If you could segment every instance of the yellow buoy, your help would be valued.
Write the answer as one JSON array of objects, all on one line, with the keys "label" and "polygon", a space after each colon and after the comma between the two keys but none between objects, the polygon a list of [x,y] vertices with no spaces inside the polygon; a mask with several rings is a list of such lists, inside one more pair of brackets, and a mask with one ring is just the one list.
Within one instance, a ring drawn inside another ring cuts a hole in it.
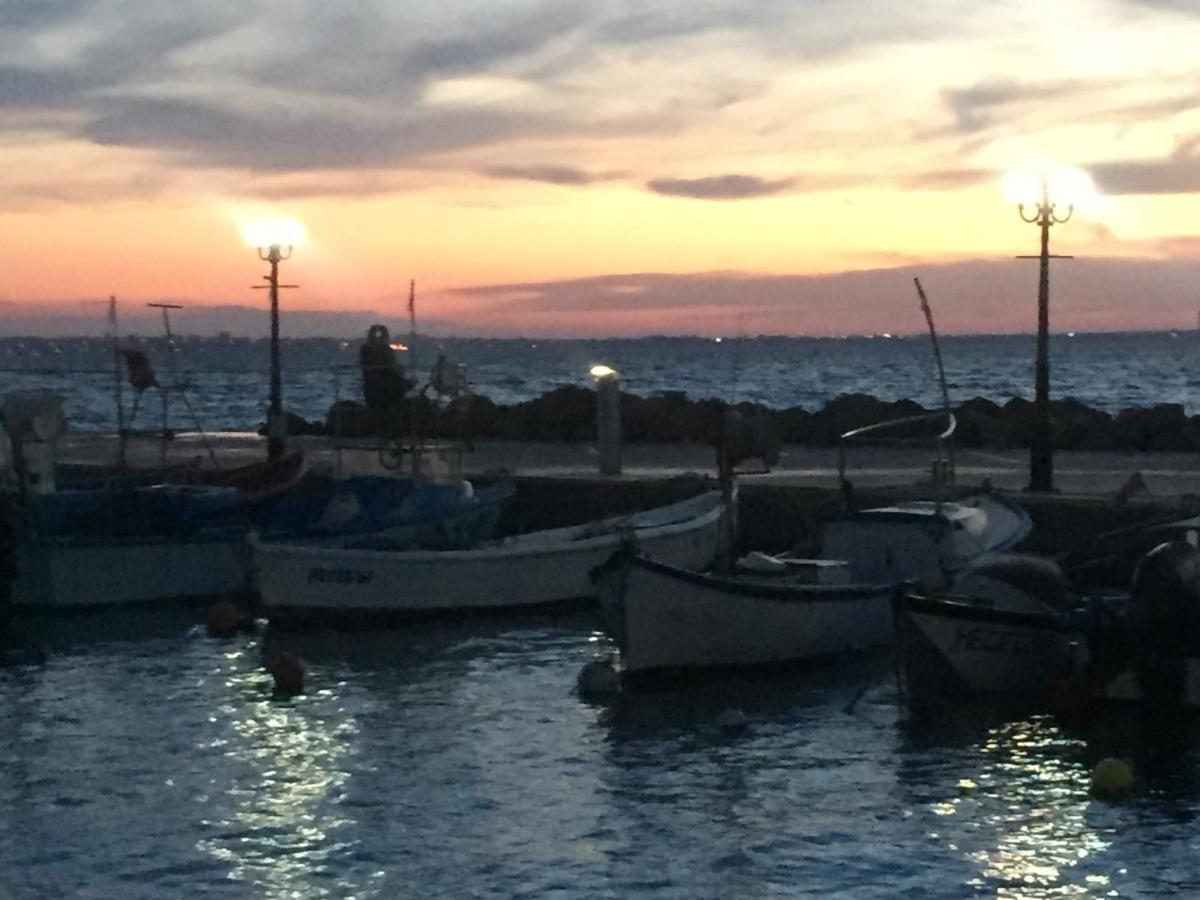
[{"label": "yellow buoy", "polygon": [[1106,799],[1115,799],[1125,796],[1132,789],[1134,778],[1133,767],[1126,761],[1112,757],[1108,757],[1101,760],[1093,769],[1091,783],[1091,792],[1094,796]]}]

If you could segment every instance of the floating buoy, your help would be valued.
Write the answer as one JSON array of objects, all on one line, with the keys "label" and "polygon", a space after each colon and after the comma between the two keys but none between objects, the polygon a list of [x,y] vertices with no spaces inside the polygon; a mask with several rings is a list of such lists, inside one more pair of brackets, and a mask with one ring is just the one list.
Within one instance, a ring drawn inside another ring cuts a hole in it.
[{"label": "floating buoy", "polygon": [[577,679],[577,689],[580,696],[586,699],[598,699],[612,696],[621,692],[621,684],[619,675],[612,664],[605,660],[595,660],[586,664],[581,670]]},{"label": "floating buoy", "polygon": [[303,662],[299,656],[291,652],[283,652],[277,656],[271,664],[269,670],[274,679],[275,693],[284,696],[292,696],[302,693],[304,689],[305,668]]},{"label": "floating buoy", "polygon": [[207,614],[207,630],[211,636],[224,638],[234,636],[241,626],[241,613],[235,604],[227,600],[223,600],[209,607]]},{"label": "floating buoy", "polygon": [[727,734],[735,734],[745,730],[748,726],[749,720],[745,713],[738,709],[731,708],[723,711],[717,720],[717,725],[720,730]]},{"label": "floating buoy", "polygon": [[1101,760],[1093,769],[1091,783],[1091,792],[1094,796],[1105,799],[1117,799],[1126,795],[1132,789],[1134,778],[1133,767],[1126,761],[1112,757],[1108,757]]}]

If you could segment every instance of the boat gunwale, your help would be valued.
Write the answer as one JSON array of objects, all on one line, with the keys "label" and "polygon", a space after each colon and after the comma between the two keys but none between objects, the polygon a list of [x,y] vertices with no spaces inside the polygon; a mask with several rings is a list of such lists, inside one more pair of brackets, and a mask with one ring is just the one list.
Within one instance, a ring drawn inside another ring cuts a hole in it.
[{"label": "boat gunwale", "polygon": [[1050,610],[1045,614],[982,607],[952,596],[934,597],[905,590],[897,599],[898,610],[902,612],[962,621],[972,621],[988,624],[1022,626],[1058,633],[1063,633],[1072,631],[1062,616]]},{"label": "boat gunwale", "polygon": [[737,575],[725,576],[693,571],[670,565],[643,555],[631,557],[631,564],[662,577],[680,581],[711,590],[736,594],[779,603],[799,603],[807,601],[829,603],[854,599],[869,599],[883,595],[894,596],[902,590],[906,582],[855,582],[844,584],[772,584],[764,582],[745,582],[737,580]]},{"label": "boat gunwale", "polygon": [[[377,550],[365,548],[340,548],[284,541],[262,540],[257,531],[250,532],[246,539],[256,553],[279,559],[334,559],[338,562],[412,563],[536,557],[562,555],[568,551],[586,551],[618,544],[629,537],[637,541],[675,536],[717,524],[726,508],[719,491],[712,491],[672,504],[623,516],[618,516],[563,528],[531,532],[502,539],[496,543],[460,550]],[[634,524],[638,516],[657,515],[674,508],[679,508],[681,517],[670,521],[638,526]],[[575,538],[569,536],[608,524],[611,529],[595,535]],[[683,510],[695,508],[691,514],[683,516]]]}]

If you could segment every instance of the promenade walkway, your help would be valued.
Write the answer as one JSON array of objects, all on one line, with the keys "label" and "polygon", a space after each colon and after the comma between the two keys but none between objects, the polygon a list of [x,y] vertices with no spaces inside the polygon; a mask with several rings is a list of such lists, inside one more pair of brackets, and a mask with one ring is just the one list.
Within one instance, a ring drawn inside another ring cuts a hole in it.
[{"label": "promenade walkway", "polygon": [[[1200,454],[1063,451],[1055,455],[1055,483],[1060,495],[1099,498],[1115,496],[1136,471],[1146,486],[1137,496],[1177,498],[1200,494]],[[598,457],[591,444],[484,441],[460,456],[464,476],[504,472],[517,476],[598,478]],[[931,453],[928,449],[877,447],[853,448],[848,458],[848,475],[857,486],[910,485],[929,478]],[[623,449],[623,481],[687,474],[714,474],[715,458],[711,446],[680,444],[627,444]],[[745,482],[831,488],[837,485],[837,449],[786,446],[779,462],[770,472],[743,475]],[[1000,489],[1021,490],[1027,484],[1028,452],[1024,450],[959,450],[956,457],[959,485],[978,485],[987,480]],[[373,440],[335,441],[321,437],[289,438],[289,448],[302,449],[314,463],[336,466],[345,474],[381,472]],[[113,434],[78,432],[69,434],[60,448],[64,461],[110,463],[116,460],[116,440]],[[266,440],[254,434],[221,432],[207,436],[221,465],[236,465],[265,457]],[[199,458],[208,465],[206,446],[198,435],[185,433],[166,443],[168,462],[179,463]],[[131,442],[127,455],[132,466],[151,467],[159,462],[160,441],[141,437]]]}]

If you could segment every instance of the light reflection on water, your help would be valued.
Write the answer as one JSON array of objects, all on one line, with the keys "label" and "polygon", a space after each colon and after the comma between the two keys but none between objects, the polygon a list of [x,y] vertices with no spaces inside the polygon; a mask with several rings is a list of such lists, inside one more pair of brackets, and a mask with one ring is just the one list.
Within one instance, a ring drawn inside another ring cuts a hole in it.
[{"label": "light reflection on water", "polygon": [[[1095,759],[1115,751],[1106,738],[1066,731],[1045,716],[952,717],[934,724],[909,722],[899,706],[885,658],[766,677],[728,676],[591,706],[573,695],[574,675],[593,654],[590,616],[414,626],[367,634],[264,634],[223,642],[207,639],[190,613],[151,620],[109,615],[40,626],[47,661],[0,666],[0,870],[18,873],[5,887],[16,897],[83,896],[375,897],[496,895],[659,896],[1053,897],[1156,894],[1195,888],[1197,782],[1190,753],[1166,774],[1145,777],[1133,799],[1115,806],[1092,801],[1086,792]],[[290,700],[273,699],[261,659],[294,648],[308,663],[309,694]],[[750,725],[740,733],[723,733],[716,720],[729,707],[744,710]],[[866,695],[848,712],[847,701],[866,686]]]},{"label": "light reflection on water", "polygon": [[198,841],[197,846],[230,866],[229,878],[255,886],[256,897],[275,898],[345,896],[348,889],[358,896],[374,896],[378,890],[370,883],[383,873],[368,873],[365,884],[349,884],[339,876],[335,862],[358,844],[352,836],[354,822],[338,810],[342,789],[350,775],[349,758],[354,754],[355,718],[336,702],[336,688],[319,690],[304,698],[288,700],[270,698],[270,679],[257,666],[257,652],[249,671],[234,659],[223,681],[231,696],[209,719],[218,730],[228,730],[232,735],[212,742],[237,769],[227,793],[228,817],[200,823],[218,834]]}]

